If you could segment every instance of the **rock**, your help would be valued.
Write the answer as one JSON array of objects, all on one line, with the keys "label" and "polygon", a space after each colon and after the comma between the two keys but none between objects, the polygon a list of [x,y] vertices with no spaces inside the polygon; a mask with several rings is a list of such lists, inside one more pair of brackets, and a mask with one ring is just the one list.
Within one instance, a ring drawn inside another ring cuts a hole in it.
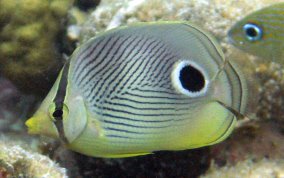
[{"label": "rock", "polygon": [[[12,138],[6,138],[3,134],[0,138],[0,176],[7,177],[7,178],[12,177],[37,177],[46,178],[50,177],[55,178],[67,178],[66,169],[58,166],[57,164],[47,157],[38,153],[34,151],[22,141],[12,141]],[[19,137],[21,136],[16,136]]]}]

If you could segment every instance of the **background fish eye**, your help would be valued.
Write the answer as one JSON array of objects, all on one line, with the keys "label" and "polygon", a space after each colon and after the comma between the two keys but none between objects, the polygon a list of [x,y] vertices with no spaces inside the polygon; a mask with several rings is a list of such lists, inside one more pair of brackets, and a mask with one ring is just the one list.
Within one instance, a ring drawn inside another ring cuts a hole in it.
[{"label": "background fish eye", "polygon": [[185,60],[183,61],[179,61],[175,66],[172,75],[172,79],[173,85],[176,89],[179,92],[188,96],[193,97],[198,97],[203,95],[206,93],[208,86],[207,78],[208,79],[207,75],[202,67],[201,67],[197,64],[191,61]]},{"label": "background fish eye", "polygon": [[257,25],[250,23],[248,23],[243,26],[243,30],[247,39],[250,41],[257,41],[261,39],[262,37],[262,29],[258,26]]}]

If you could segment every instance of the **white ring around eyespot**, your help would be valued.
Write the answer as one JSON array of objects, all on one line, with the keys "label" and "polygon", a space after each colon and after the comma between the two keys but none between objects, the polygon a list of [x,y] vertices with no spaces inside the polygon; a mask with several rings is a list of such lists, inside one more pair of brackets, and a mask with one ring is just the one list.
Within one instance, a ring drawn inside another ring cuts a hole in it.
[{"label": "white ring around eyespot", "polygon": [[[172,84],[178,93],[184,94],[190,97],[197,97],[204,96],[206,93],[208,89],[209,83],[209,79],[208,75],[203,68],[196,63],[190,60],[179,60],[174,64],[173,69],[171,74],[171,78]],[[184,88],[181,83],[179,77],[180,79],[180,72],[183,67],[187,66],[189,65],[195,68],[201,72],[204,77],[205,84],[202,90],[195,92],[191,92],[185,89]]]}]

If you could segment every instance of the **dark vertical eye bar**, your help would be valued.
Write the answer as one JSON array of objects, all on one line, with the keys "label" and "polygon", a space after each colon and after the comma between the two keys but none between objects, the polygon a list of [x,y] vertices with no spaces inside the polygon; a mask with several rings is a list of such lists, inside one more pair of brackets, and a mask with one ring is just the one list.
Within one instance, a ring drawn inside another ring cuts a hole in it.
[{"label": "dark vertical eye bar", "polygon": [[55,120],[54,122],[58,132],[60,140],[64,142],[64,143],[68,143],[68,141],[66,137],[64,132],[63,121],[63,105],[65,98],[66,94],[66,90],[68,83],[68,75],[70,63],[70,60],[68,60],[65,64],[63,68],[62,74],[60,79],[56,95],[53,101],[55,104],[55,110],[52,114]]}]

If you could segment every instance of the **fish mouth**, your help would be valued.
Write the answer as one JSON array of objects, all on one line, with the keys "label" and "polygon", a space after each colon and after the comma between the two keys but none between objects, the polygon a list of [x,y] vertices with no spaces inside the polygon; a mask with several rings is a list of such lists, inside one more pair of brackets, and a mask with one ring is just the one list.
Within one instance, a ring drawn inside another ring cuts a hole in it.
[{"label": "fish mouth", "polygon": [[51,121],[47,120],[44,119],[44,115],[42,113],[38,113],[40,114],[33,116],[24,122],[27,127],[28,133],[32,135],[43,135],[55,138],[58,138],[58,134],[56,129],[54,125]]},{"label": "fish mouth", "polygon": [[25,125],[26,125],[28,129],[28,133],[31,134],[38,134],[38,130],[36,125],[37,123],[36,124],[36,119],[33,117],[29,118],[25,123]]}]

